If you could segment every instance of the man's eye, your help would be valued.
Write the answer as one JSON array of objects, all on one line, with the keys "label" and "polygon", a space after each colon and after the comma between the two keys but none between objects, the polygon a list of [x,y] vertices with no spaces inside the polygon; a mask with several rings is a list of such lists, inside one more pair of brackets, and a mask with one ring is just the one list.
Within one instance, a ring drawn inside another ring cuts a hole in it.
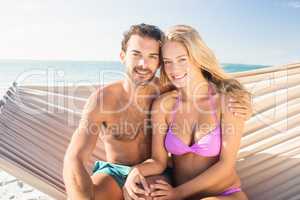
[{"label": "man's eye", "polygon": [[139,56],[139,54],[135,53],[131,54],[134,56]]},{"label": "man's eye", "polygon": [[170,64],[172,62],[168,61],[164,61],[165,66],[166,64]]}]

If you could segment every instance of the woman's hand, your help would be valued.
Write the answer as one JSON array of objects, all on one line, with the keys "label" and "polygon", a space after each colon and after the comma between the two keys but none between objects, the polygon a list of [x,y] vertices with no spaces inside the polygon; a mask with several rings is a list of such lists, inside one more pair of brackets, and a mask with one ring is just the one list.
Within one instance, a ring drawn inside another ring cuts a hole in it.
[{"label": "woman's hand", "polygon": [[[139,198],[137,195],[139,194],[148,196],[150,192],[150,190],[145,178],[140,172],[138,169],[139,168],[133,168],[129,174],[124,185],[123,190],[126,190],[128,194],[132,199],[137,200],[142,199],[144,198]],[[140,183],[143,187],[143,190],[140,186],[139,188]]]},{"label": "woman's hand", "polygon": [[165,181],[161,180],[157,180],[155,184],[150,185],[151,191],[153,191],[150,196],[153,197],[153,200],[180,200],[181,198],[179,192],[168,183]]}]

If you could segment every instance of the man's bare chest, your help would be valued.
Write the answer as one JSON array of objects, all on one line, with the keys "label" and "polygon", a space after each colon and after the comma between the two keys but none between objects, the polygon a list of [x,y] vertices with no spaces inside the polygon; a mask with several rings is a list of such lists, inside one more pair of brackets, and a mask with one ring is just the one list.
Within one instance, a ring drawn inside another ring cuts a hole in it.
[{"label": "man's bare chest", "polygon": [[127,140],[131,140],[135,139],[138,135],[145,134],[147,134],[149,128],[150,122],[150,117],[149,110],[145,111],[135,107],[133,108],[128,108],[123,111],[110,114],[110,118],[109,116],[103,123],[103,130],[105,137],[113,137],[114,139]]}]

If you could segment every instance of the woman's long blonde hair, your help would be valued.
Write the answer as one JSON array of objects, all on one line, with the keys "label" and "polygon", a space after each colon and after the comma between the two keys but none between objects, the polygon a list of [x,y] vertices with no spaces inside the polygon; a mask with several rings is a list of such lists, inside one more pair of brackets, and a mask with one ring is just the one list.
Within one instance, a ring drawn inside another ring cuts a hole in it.
[{"label": "woman's long blonde hair", "polygon": [[[195,29],[189,26],[185,25],[177,25],[168,29],[165,35],[164,43],[168,41],[173,41],[181,43],[186,49],[190,60],[193,64],[201,69],[203,76],[209,81],[213,83],[216,89],[220,93],[229,93],[233,96],[239,97],[242,93],[246,93],[250,95],[250,93],[244,88],[240,82],[232,77],[221,68],[214,54],[211,49],[209,49],[198,33]],[[161,84],[165,87],[170,87],[171,83],[167,76],[164,66],[162,65],[160,74],[160,78]]]}]

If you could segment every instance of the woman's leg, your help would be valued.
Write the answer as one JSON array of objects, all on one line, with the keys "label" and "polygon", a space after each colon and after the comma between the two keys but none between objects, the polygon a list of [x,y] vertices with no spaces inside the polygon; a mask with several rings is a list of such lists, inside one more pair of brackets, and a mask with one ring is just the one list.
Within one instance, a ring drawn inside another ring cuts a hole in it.
[{"label": "woman's leg", "polygon": [[202,198],[199,200],[248,200],[248,199],[245,193],[241,191],[239,192],[238,192],[231,194],[227,196],[220,196],[210,197]]}]

